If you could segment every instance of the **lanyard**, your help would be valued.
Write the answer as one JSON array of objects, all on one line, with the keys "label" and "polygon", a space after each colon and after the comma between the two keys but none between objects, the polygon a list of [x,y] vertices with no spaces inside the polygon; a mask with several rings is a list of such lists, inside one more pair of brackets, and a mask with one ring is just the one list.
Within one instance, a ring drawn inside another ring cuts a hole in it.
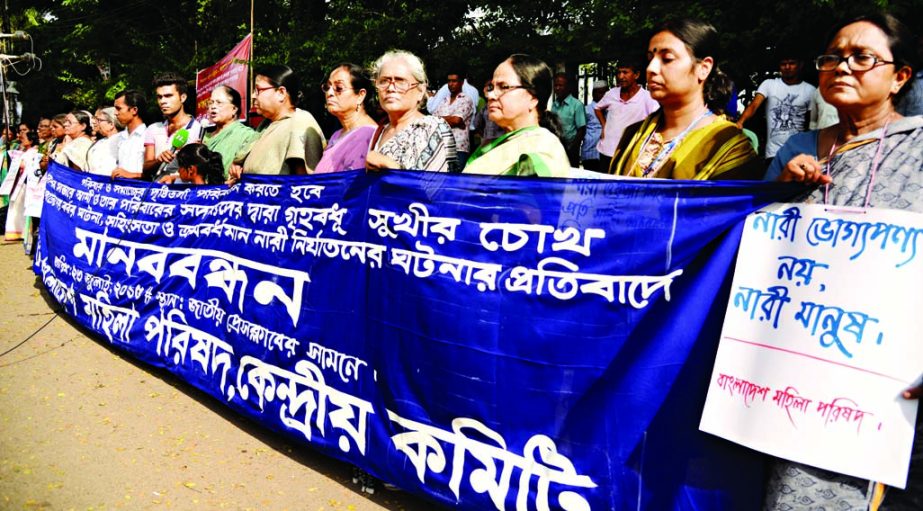
[{"label": "lanyard", "polygon": [[[675,148],[688,133],[703,119],[712,113],[711,109],[707,109],[695,119],[678,135],[664,145],[661,150],[650,163],[642,172],[642,177],[647,177],[660,166],[661,160],[665,159]],[[647,137],[641,147],[639,155],[644,153],[644,150],[656,131],[656,127]]]},{"label": "lanyard", "polygon": [[[883,126],[881,136],[880,136],[876,151],[871,167],[869,182],[867,186],[865,202],[862,208],[868,208],[870,201],[870,196],[877,171],[880,164],[880,159],[882,152],[888,127],[890,120]],[[830,175],[830,168],[836,147],[837,136],[831,148],[824,169],[824,174]],[[825,185],[824,194],[824,205],[828,204],[829,183]]]}]

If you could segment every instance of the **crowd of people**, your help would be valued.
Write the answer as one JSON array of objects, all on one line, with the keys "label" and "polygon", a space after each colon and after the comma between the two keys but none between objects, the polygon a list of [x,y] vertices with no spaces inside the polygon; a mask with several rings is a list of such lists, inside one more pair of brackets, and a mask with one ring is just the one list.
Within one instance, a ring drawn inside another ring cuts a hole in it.
[{"label": "crowd of people", "polygon": [[[349,62],[333,66],[322,86],[327,110],[341,125],[328,139],[311,113],[299,108],[302,92],[297,73],[283,64],[255,68],[252,107],[264,120],[256,131],[241,121],[242,92],[223,85],[212,91],[206,119],[199,120],[183,109],[189,92],[185,78],[168,73],[155,78],[152,91],[164,120],[148,125],[140,118],[146,107],[144,92],[126,89],[115,96],[113,104],[39,119],[36,129],[25,123],[3,133],[9,147],[1,194],[7,203],[6,240],[17,240],[28,234],[29,189],[38,186],[49,161],[94,174],[167,183],[233,184],[245,174],[299,174],[394,169],[514,176],[570,177],[576,168],[634,178],[782,180],[808,184],[800,200],[835,205],[894,208],[923,212],[923,99],[918,41],[901,22],[884,13],[840,23],[830,33],[814,61],[818,74],[817,88],[801,80],[802,62],[797,55],[779,55],[779,77],[764,81],[738,119],[733,84],[719,67],[717,30],[706,22],[689,19],[673,20],[655,30],[646,47],[647,62],[620,61],[614,89],[603,79],[592,84],[592,101],[586,106],[571,94],[567,77],[532,55],[515,54],[499,63],[483,87],[483,100],[460,68],[448,71],[444,88],[432,92],[422,59],[406,51],[388,51],[367,70]],[[813,501],[861,509],[882,495],[880,486],[788,462],[780,462],[767,492],[767,509],[798,509]],[[885,501],[900,509],[923,509],[923,476],[916,470],[923,451],[917,436],[908,490],[890,492]],[[763,105],[766,109],[766,142],[760,155],[757,138],[744,127]],[[904,397],[917,399],[920,389],[910,389]]]}]

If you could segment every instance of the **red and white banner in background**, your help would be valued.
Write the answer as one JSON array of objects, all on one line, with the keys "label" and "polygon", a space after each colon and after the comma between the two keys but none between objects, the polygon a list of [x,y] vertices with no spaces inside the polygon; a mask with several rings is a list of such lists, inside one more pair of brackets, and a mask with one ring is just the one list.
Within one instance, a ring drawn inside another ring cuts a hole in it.
[{"label": "red and white banner in background", "polygon": [[248,63],[251,57],[252,39],[252,34],[249,34],[225,56],[212,66],[197,72],[196,83],[197,98],[196,103],[196,117],[201,119],[206,115],[212,90],[219,85],[227,85],[237,90],[241,94],[242,102],[239,106],[240,118],[245,120],[247,110],[245,102],[247,95]]}]

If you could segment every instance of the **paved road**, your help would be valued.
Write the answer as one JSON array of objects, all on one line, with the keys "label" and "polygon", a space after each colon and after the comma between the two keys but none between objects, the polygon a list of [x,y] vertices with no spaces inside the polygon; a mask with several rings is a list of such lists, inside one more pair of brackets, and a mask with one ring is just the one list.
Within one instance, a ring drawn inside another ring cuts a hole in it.
[{"label": "paved road", "polygon": [[[120,509],[235,510],[431,510],[438,506],[403,493],[381,491],[370,497],[352,484],[350,466],[264,432],[259,426],[230,412],[209,396],[185,384],[167,372],[149,368],[109,348],[107,343],[90,339],[64,318],[55,316],[19,244],[0,246],[0,449],[0,510],[103,510]],[[19,347],[20,342],[41,328],[39,332]]]}]

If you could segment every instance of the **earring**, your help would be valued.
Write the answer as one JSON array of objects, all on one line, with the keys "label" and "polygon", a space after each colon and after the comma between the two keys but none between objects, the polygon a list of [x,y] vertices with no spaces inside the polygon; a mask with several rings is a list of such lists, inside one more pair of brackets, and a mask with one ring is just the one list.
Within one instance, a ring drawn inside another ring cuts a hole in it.
[{"label": "earring", "polygon": [[359,112],[360,106],[360,105],[361,104],[357,103],[355,111],[358,112]]}]

